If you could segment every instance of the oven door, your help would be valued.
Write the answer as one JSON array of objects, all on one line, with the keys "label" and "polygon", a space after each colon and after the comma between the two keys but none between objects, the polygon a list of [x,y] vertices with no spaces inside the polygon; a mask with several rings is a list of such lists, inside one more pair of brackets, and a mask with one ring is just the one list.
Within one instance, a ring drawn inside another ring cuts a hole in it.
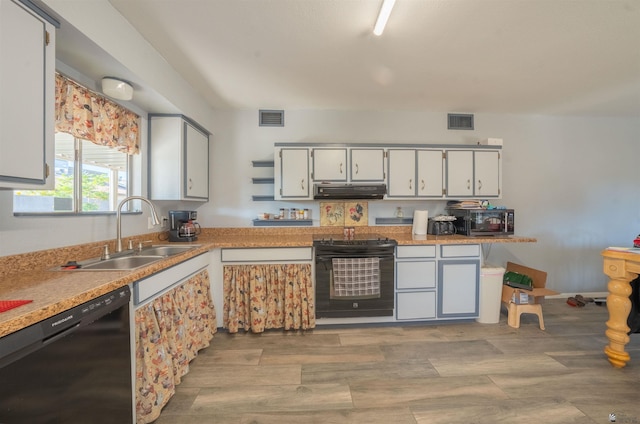
[{"label": "oven door", "polygon": [[335,249],[330,252],[317,251],[315,263],[316,277],[316,318],[388,316],[392,316],[394,307],[393,285],[394,279],[394,264],[393,249],[384,251],[372,251],[357,249],[346,249],[342,251]]}]

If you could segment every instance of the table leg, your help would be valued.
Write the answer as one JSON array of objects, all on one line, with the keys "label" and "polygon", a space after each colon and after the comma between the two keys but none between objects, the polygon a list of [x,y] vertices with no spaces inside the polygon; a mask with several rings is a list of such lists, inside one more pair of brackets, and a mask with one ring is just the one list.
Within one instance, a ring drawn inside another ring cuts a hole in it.
[{"label": "table leg", "polygon": [[620,264],[613,261],[605,261],[605,272],[611,279],[608,284],[607,308],[609,313],[609,319],[606,323],[608,329],[605,333],[609,340],[609,345],[605,347],[604,351],[607,356],[610,363],[615,367],[623,368],[630,359],[629,354],[624,350],[625,346],[629,341],[628,333],[630,329],[627,325],[627,321],[631,307],[631,301],[629,300],[632,290],[630,283],[637,275],[624,271],[624,265],[619,267]]}]

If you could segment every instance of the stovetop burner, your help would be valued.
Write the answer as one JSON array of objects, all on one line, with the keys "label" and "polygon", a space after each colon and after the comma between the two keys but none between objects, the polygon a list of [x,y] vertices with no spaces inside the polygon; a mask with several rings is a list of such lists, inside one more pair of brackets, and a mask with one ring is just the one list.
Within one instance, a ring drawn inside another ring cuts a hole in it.
[{"label": "stovetop burner", "polygon": [[368,234],[356,235],[352,237],[344,237],[337,234],[333,234],[329,235],[315,235],[313,243],[316,246],[329,246],[333,245],[338,246],[347,246],[351,245],[356,246],[380,246],[397,245],[396,241],[387,237],[376,234]]}]

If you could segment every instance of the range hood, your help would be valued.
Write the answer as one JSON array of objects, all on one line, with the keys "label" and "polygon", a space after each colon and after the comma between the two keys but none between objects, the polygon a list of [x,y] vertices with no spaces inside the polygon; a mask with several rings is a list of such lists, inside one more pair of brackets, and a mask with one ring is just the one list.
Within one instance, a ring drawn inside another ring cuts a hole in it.
[{"label": "range hood", "polygon": [[382,199],[387,191],[386,184],[339,184],[323,183],[323,184],[314,184],[314,199],[324,200],[339,199],[370,199],[368,200]]}]

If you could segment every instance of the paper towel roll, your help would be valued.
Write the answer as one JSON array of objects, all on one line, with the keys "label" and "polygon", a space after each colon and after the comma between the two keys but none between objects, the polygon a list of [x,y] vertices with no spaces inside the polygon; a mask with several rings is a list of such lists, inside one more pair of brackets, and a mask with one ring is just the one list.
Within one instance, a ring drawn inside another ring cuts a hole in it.
[{"label": "paper towel roll", "polygon": [[415,210],[414,213],[413,221],[412,234],[423,235],[427,234],[428,216],[428,210]]}]

